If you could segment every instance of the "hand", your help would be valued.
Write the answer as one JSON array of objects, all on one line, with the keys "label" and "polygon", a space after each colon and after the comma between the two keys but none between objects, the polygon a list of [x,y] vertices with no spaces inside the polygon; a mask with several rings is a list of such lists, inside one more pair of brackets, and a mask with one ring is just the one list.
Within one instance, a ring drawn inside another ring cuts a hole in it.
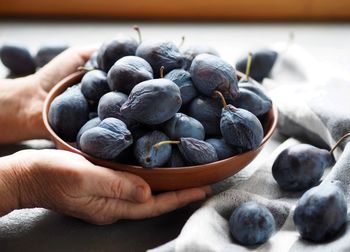
[{"label": "hand", "polygon": [[129,173],[117,171],[94,165],[80,155],[60,150],[24,150],[13,155],[19,164],[13,173],[19,186],[19,207],[44,207],[55,211],[73,216],[95,224],[109,224],[121,219],[138,219],[156,216],[179,208],[191,202],[204,199],[210,192],[210,187],[204,187],[163,193],[152,197],[149,185],[141,178]]},{"label": "hand", "polygon": [[56,57],[50,62],[36,73],[26,77],[10,80],[11,79],[0,80],[0,109],[0,121],[3,122],[0,126],[0,143],[11,143],[24,140],[49,137],[44,125],[42,118],[42,112],[45,99],[49,91],[61,80],[77,70],[78,67],[83,65],[88,59],[92,52],[96,50],[95,46],[87,47],[76,47],[68,49]]}]

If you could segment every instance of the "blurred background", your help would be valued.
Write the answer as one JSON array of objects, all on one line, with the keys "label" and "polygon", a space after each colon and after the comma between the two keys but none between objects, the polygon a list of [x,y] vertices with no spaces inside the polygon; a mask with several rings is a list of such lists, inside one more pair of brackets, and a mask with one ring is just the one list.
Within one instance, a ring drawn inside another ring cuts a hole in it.
[{"label": "blurred background", "polygon": [[[246,55],[247,51],[269,46],[278,41],[288,41],[290,32],[294,33],[295,42],[300,44],[321,60],[338,65],[342,68],[350,65],[347,60],[350,56],[350,25],[350,0],[344,0],[230,0],[182,0],[172,1],[150,0],[131,0],[125,1],[112,0],[0,0],[0,43],[20,43],[27,46],[33,55],[41,46],[50,45],[77,45],[99,43],[114,37],[118,32],[137,37],[132,28],[136,23],[140,26],[144,39],[158,39],[171,40],[180,45],[182,35],[186,37],[184,47],[193,44],[206,44],[216,47],[223,58],[233,63],[242,55]],[[0,76],[6,76],[6,69],[0,65]]]}]

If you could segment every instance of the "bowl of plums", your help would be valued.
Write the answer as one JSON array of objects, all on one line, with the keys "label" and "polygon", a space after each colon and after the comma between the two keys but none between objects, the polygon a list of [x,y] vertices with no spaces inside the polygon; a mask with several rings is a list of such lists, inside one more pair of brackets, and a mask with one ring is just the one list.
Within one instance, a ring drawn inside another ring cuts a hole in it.
[{"label": "bowl of plums", "polygon": [[57,148],[80,154],[95,164],[116,170],[129,172],[142,177],[156,191],[176,190],[215,183],[240,171],[256,157],[273,133],[277,122],[277,110],[261,85],[249,77],[249,70],[251,66],[251,55],[246,61],[246,74],[240,73],[230,64],[222,59],[214,48],[207,46],[195,46],[182,50],[172,42],[142,40],[139,32],[139,41],[129,36],[120,35],[109,41],[105,42],[77,72],[65,78],[52,89],[46,100],[43,113],[44,123]]}]

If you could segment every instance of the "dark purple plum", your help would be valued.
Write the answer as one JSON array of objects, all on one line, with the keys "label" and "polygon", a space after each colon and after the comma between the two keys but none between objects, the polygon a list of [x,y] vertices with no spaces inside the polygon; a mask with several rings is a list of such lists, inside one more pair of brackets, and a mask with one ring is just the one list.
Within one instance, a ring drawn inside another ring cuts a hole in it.
[{"label": "dark purple plum", "polygon": [[68,45],[64,45],[66,44],[62,45],[49,45],[41,46],[37,52],[34,59],[35,59],[36,64],[38,67],[42,67],[52,60],[55,57],[67,49],[68,49]]},{"label": "dark purple plum", "polygon": [[69,88],[63,93],[57,96],[53,101],[50,106],[48,116],[48,120],[51,126],[56,133],[64,140],[70,142],[74,142],[81,127],[88,121],[89,117],[89,106],[87,101],[81,91],[78,85]]},{"label": "dark purple plum", "polygon": [[234,99],[238,94],[238,82],[235,69],[229,64],[220,58],[216,56],[208,54],[201,54],[196,56],[191,65],[190,70],[191,77],[194,84],[197,90],[201,93],[207,96],[213,96],[215,91],[219,91],[227,98]]},{"label": "dark purple plum", "polygon": [[125,93],[129,94],[134,87],[136,85],[141,82],[148,80],[153,79],[153,71],[151,66],[148,62],[141,58],[136,56],[125,56],[117,61],[108,72],[107,82],[111,90]]},{"label": "dark purple plum", "polygon": [[203,126],[207,135],[217,136],[221,135],[220,128],[220,123],[222,106],[219,100],[217,99],[203,96],[199,96],[192,101],[189,105],[187,112],[189,116],[194,118],[198,120]]},{"label": "dark purple plum", "polygon": [[316,185],[321,178],[326,168],[334,164],[335,160],[331,153],[327,150],[318,148],[308,144],[298,144],[289,147],[282,151],[277,157],[272,167],[272,172],[273,176],[281,188],[289,191],[304,190]]},{"label": "dark purple plum", "polygon": [[248,89],[242,88],[240,86],[240,92],[238,97],[232,100],[232,101],[228,100],[228,102],[236,107],[247,110],[252,113],[256,116],[261,116],[265,114],[270,110],[272,106],[272,102],[271,99],[265,99],[260,96],[254,92]]},{"label": "dark purple plum", "polygon": [[181,94],[182,101],[183,105],[188,103],[198,96],[198,92],[194,86],[191,77],[190,73],[188,71],[181,69],[174,69],[166,75],[163,77],[172,81],[179,87]]},{"label": "dark purple plum", "polygon": [[8,68],[9,69],[11,74],[15,76],[23,76],[35,73],[36,69],[36,65],[34,59],[26,47],[23,46],[18,44],[3,44],[1,48],[0,49],[0,58],[4,66]]},{"label": "dark purple plum", "polygon": [[247,246],[256,245],[264,243],[269,239],[275,230],[275,220],[273,216],[269,210],[264,206],[253,201],[250,201],[242,204],[234,210],[229,220],[229,225],[230,231],[232,236],[239,244]]},{"label": "dark purple plum", "polygon": [[180,152],[177,147],[175,149],[173,146],[171,156],[169,160],[166,165],[168,167],[182,167],[186,166],[186,163],[181,153]]},{"label": "dark purple plum", "polygon": [[83,77],[81,81],[81,90],[85,97],[89,100],[93,101],[97,103],[103,95],[111,91],[107,83],[107,78],[106,73],[100,70],[91,70],[86,73]]},{"label": "dark purple plum", "polygon": [[123,93],[119,92],[112,91],[102,96],[99,102],[97,110],[99,118],[102,120],[106,118],[111,117],[116,118],[121,120],[129,126],[136,123],[135,120],[130,119],[123,116],[120,111],[121,106],[127,101],[128,97],[128,96]]},{"label": "dark purple plum", "polygon": [[187,63],[185,67],[187,69],[189,69],[193,60],[197,55],[202,54],[207,54],[214,55],[220,57],[219,53],[218,52],[216,49],[210,46],[206,45],[193,45],[189,47],[183,52],[183,54]]},{"label": "dark purple plum", "polygon": [[215,149],[219,160],[225,159],[231,157],[240,153],[242,151],[235,149],[228,144],[227,144],[223,138],[209,138],[211,139],[206,139],[206,142],[210,143]]},{"label": "dark purple plum", "polygon": [[87,69],[99,69],[98,63],[97,60],[98,51],[96,51],[92,53],[89,59],[85,64],[84,67]]},{"label": "dark purple plum", "polygon": [[211,163],[219,160],[215,149],[211,144],[204,141],[193,138],[180,138],[179,142],[178,147],[182,155],[186,161],[187,162],[191,165],[198,165]]},{"label": "dark purple plum", "polygon": [[203,125],[197,120],[185,114],[181,113],[176,113],[174,117],[164,123],[163,131],[164,129],[164,131],[170,139],[177,140],[182,137],[190,137],[195,138],[200,140],[204,140],[205,136],[205,131]]},{"label": "dark purple plum", "polygon": [[[277,52],[273,51],[269,49],[262,49],[258,51],[257,51],[252,54],[252,60],[250,73],[250,77],[251,77],[257,81],[260,82],[266,77],[268,77],[276,60],[278,55]],[[237,61],[236,65],[236,69],[239,71],[243,72],[246,70],[248,59],[247,57],[244,57]]]},{"label": "dark purple plum", "polygon": [[95,157],[109,160],[116,159],[119,154],[129,146],[133,143],[132,135],[125,125],[125,123],[118,119],[114,118],[107,118],[102,121],[95,127],[93,127],[83,132],[80,138],[80,146],[83,152]]},{"label": "dark purple plum", "polygon": [[293,217],[294,223],[298,231],[303,239],[310,240],[314,242],[323,242],[331,239],[338,235],[347,222],[347,207],[346,198],[341,183],[338,181],[328,181],[310,189],[304,193],[297,203]]},{"label": "dark purple plum", "polygon": [[99,49],[98,52],[97,57],[97,61],[99,68],[107,73],[114,64],[116,61],[125,56],[128,56],[135,55],[136,50],[138,46],[138,45],[137,41],[133,38],[128,36],[123,35],[119,35],[114,39],[104,43]]},{"label": "dark purple plum", "polygon": [[155,79],[146,81],[140,83],[133,88],[126,102],[122,106],[120,110],[122,115],[129,119],[133,119],[141,123],[152,125],[156,125],[167,121],[175,115],[181,107],[182,103],[180,91],[177,85],[171,81],[166,79]]},{"label": "dark purple plum", "polygon": [[98,126],[101,122],[100,118],[96,117],[95,117],[86,122],[83,126],[79,131],[77,135],[76,142],[78,148],[80,149],[80,140],[81,136],[85,131],[94,127]]},{"label": "dark purple plum", "polygon": [[159,131],[154,131],[149,133],[148,133],[142,137],[137,140],[134,149],[134,155],[138,161],[141,166],[148,168],[156,167],[160,167],[167,163],[171,156],[172,149],[170,145],[163,145],[158,148],[155,148],[154,145],[160,142],[170,140],[163,132]]},{"label": "dark purple plum", "polygon": [[163,42],[153,41],[143,41],[139,46],[136,51],[136,56],[140,57],[146,60],[152,67],[154,76],[158,78],[160,77],[160,69],[163,65],[165,74],[176,68],[182,68],[185,63],[184,59],[177,46],[171,42],[167,41]]}]

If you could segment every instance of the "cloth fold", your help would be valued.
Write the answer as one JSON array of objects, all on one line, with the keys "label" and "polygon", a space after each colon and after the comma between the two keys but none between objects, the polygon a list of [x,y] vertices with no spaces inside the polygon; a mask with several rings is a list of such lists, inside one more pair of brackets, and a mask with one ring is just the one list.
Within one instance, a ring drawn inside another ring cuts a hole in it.
[{"label": "cloth fold", "polygon": [[[278,68],[273,70],[274,79],[264,81],[270,92],[273,102],[277,105],[279,112],[278,133],[290,138],[281,144],[250,176],[242,177],[235,175],[215,185],[214,188],[230,188],[214,196],[190,217],[177,239],[164,245],[148,251],[158,252],[207,251],[293,251],[350,251],[350,225],[348,221],[346,229],[333,240],[320,244],[311,243],[301,239],[294,226],[292,218],[294,206],[303,193],[282,191],[271,175],[272,164],[279,153],[289,146],[302,142],[309,143],[321,148],[330,149],[339,138],[350,131],[350,84],[348,77],[343,80],[329,75],[325,72],[316,72],[326,68],[320,65],[314,65],[318,62],[307,55],[306,59],[313,63],[312,69],[308,72],[297,66],[302,61],[305,54],[299,47],[290,47],[285,50],[301,50],[296,53],[289,52],[280,54]],[[268,242],[262,245],[253,247],[245,247],[238,244],[231,238],[228,225],[228,219],[233,210],[242,203],[250,200],[254,200],[265,205],[272,213],[276,220],[277,228],[275,233]],[[340,180],[346,192],[348,207],[350,206],[350,139],[346,139],[335,153],[337,163],[331,168],[327,169],[322,179],[323,180]],[[290,76],[294,70],[300,77],[284,82],[284,76]],[[301,66],[309,66],[303,62]]]}]

